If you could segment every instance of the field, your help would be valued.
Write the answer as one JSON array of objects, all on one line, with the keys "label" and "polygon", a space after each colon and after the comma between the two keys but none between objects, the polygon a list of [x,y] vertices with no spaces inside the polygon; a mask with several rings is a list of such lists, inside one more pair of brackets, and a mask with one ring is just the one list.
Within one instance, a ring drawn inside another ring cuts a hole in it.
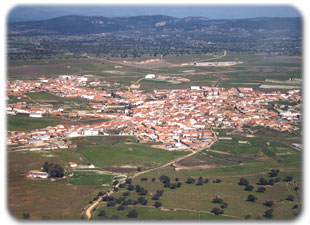
[{"label": "field", "polygon": [[101,173],[96,171],[92,172],[74,171],[72,177],[70,177],[68,182],[73,185],[78,185],[97,186],[102,186],[107,185],[108,187],[111,183],[112,184],[113,175]]},{"label": "field", "polygon": [[109,136],[105,136],[101,137],[88,137],[83,139],[84,143],[79,140],[77,142],[78,146],[77,151],[82,154],[92,163],[96,166],[102,168],[119,167],[117,168],[125,167],[129,167],[135,168],[140,167],[144,169],[149,168],[156,167],[172,160],[175,158],[180,157],[186,154],[185,152],[171,152],[160,149],[157,149],[150,147],[147,145],[131,143],[129,144],[126,140],[126,138],[133,141],[132,137],[125,137],[121,140],[114,141],[114,138]]},{"label": "field", "polygon": [[[112,207],[107,207],[105,202],[101,202],[92,213],[95,219],[128,219],[127,215],[131,209],[138,212],[138,219],[234,219],[264,219],[264,212],[271,207],[264,206],[265,201],[273,201],[273,219],[291,219],[297,216],[301,208],[302,196],[301,184],[302,152],[292,147],[292,143],[301,143],[301,131],[291,134],[258,127],[245,126],[242,132],[225,129],[215,129],[219,137],[232,137],[232,140],[219,140],[209,149],[205,149],[184,161],[179,162],[180,166],[187,164],[188,168],[179,170],[171,166],[150,171],[133,178],[132,185],[139,185],[149,192],[145,195],[140,195],[134,190],[128,190],[128,184],[111,195],[117,200],[126,192],[131,192],[124,200],[133,202],[144,196],[148,204],[125,204],[125,210],[117,210],[123,200]],[[171,152],[151,147],[156,143],[138,143],[134,136],[116,136],[81,137],[71,139],[77,146],[76,150],[32,152],[13,152],[8,149],[8,209],[15,218],[22,218],[23,213],[30,213],[32,219],[50,218],[80,219],[84,207],[98,194],[111,189],[114,178],[121,174],[129,178],[141,168],[142,172],[165,164],[189,153],[180,151]],[[168,56],[163,58],[166,62],[163,67],[125,65],[122,58],[106,59],[91,58],[87,59],[49,60],[45,61],[9,62],[8,79],[36,79],[40,77],[50,77],[61,74],[90,74],[101,80],[129,85],[139,80],[149,73],[185,77],[191,82],[174,84],[164,81],[141,79],[139,88],[145,92],[151,92],[155,89],[188,88],[193,85],[203,85],[223,87],[252,87],[256,90],[269,91],[288,91],[280,86],[302,86],[297,84],[284,84],[278,85],[265,79],[285,81],[291,78],[302,78],[301,57],[234,54],[228,52],[227,56],[221,58],[217,61],[243,61],[243,64],[229,67],[213,67],[177,66],[176,64],[210,59],[221,54],[178,56]],[[20,115],[12,116],[8,115],[8,131],[14,130],[29,131],[59,124],[90,124],[106,120],[86,119],[75,121],[69,119],[45,117],[41,118],[32,118]],[[68,110],[79,109],[89,109],[87,100],[79,98],[62,98],[46,92],[27,93],[28,98],[19,99],[9,95],[8,103],[26,101],[30,103],[49,103],[55,108],[66,106]],[[67,175],[73,175],[66,179],[57,181],[43,180],[27,180],[19,173],[22,171],[39,169],[45,161],[57,163],[65,168]],[[211,202],[217,196],[228,204],[222,215],[215,215],[211,212],[213,208],[222,206]],[[81,165],[95,164],[96,169],[71,169],[67,162],[75,162]],[[152,198],[158,189],[165,191],[158,201],[162,203],[161,207],[155,209]],[[180,187],[166,187],[159,181],[162,175],[168,176],[172,184],[182,183]],[[253,191],[247,191],[237,182],[244,177],[253,187]],[[260,178],[278,180],[274,183],[262,186],[257,184]],[[255,202],[245,201],[250,193],[258,198]],[[268,173],[273,169],[280,171],[276,177],[270,177]],[[198,162],[210,167],[208,168],[193,168]],[[208,183],[197,184],[200,176],[204,181],[209,178]],[[265,187],[266,191],[262,193],[257,192],[259,187]],[[99,215],[101,209],[106,212],[107,218]],[[193,184],[186,183],[188,178],[196,179]],[[284,181],[288,175],[294,178],[290,181]],[[245,133],[251,133],[255,137],[246,137]],[[294,200],[287,200],[288,195],[292,195]],[[276,110],[269,104],[268,109]],[[274,102],[280,105],[284,102]],[[132,60],[146,60],[141,58]]]},{"label": "field", "polygon": [[57,163],[68,169],[68,162],[72,161],[83,164],[87,164],[81,155],[72,150],[58,151],[37,152],[31,152],[27,151],[23,152],[8,152],[8,204],[7,206],[12,216],[21,219],[24,213],[30,213],[31,219],[40,219],[45,218],[58,219],[62,218],[69,219],[79,219],[81,215],[82,210],[90,199],[96,196],[99,191],[103,191],[108,187],[88,186],[84,186],[68,185],[66,180],[53,181],[47,180],[28,180],[23,177],[20,172],[29,170],[40,169],[45,161]]},{"label": "field", "polygon": [[8,115],[7,118],[7,130],[10,131],[28,131],[36,129],[44,128],[50,126],[56,126],[61,121],[59,118],[45,117],[39,118],[29,117],[28,115],[24,115],[18,114],[20,115]]},{"label": "field", "polygon": [[[148,191],[147,195],[142,195],[147,201],[146,205],[133,203],[128,205],[124,201],[135,202],[141,195],[137,194],[135,190],[131,191],[127,190],[128,185],[112,195],[117,201],[126,191],[131,193],[125,198],[126,199],[112,207],[107,207],[103,201],[94,214],[96,219],[105,219],[97,214],[103,209],[108,218],[118,217],[124,219],[128,219],[127,215],[129,211],[135,209],[138,213],[138,219],[150,219],[154,218],[163,219],[222,219],[226,218],[237,219],[249,218],[254,219],[264,219],[264,214],[268,207],[263,204],[267,201],[273,201],[273,219],[292,219],[299,213],[301,199],[301,190],[295,190],[295,185],[300,187],[301,177],[301,157],[300,152],[290,147],[289,143],[296,141],[298,137],[292,137],[288,134],[257,127],[252,129],[256,131],[255,137],[251,138],[242,137],[235,132],[232,141],[221,140],[211,147],[210,151],[205,150],[193,156],[217,167],[205,169],[189,169],[176,171],[172,167],[168,167],[146,173],[133,179],[132,183],[134,186],[139,185]],[[228,205],[223,215],[216,216],[211,212],[214,207],[220,207],[220,204],[211,203],[215,197],[222,198]],[[162,175],[168,176],[171,183],[182,182],[181,187],[171,188],[164,186],[159,179]],[[157,190],[165,190],[159,201],[163,204],[159,209],[154,207],[155,200],[151,200]],[[245,186],[238,185],[240,178],[246,178],[253,187],[253,191],[244,191]],[[262,177],[267,180],[277,178],[277,182],[271,185],[262,186],[257,184]],[[270,177],[269,173],[272,169],[279,170],[279,174],[274,178]],[[254,202],[247,201],[247,196],[251,194],[258,199]],[[199,177],[210,182],[197,185]],[[194,178],[195,182],[191,184],[186,184],[187,178]],[[248,140],[251,144],[240,144],[238,140]],[[257,192],[259,187],[265,187],[266,191],[262,193]],[[292,176],[293,180],[289,182],[285,181],[286,176]],[[232,130],[220,130],[221,136]],[[292,195],[295,200],[291,201],[286,199],[288,195]],[[125,210],[118,210],[119,205],[125,204]],[[265,145],[270,140],[270,146]],[[218,178],[222,182],[215,182]]]}]

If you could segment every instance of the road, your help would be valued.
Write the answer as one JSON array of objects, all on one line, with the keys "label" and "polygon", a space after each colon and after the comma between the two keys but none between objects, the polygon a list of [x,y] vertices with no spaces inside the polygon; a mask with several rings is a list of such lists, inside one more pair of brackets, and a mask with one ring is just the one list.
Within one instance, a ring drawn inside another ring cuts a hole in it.
[{"label": "road", "polygon": [[[184,159],[192,156],[207,148],[210,148],[218,139],[218,138],[211,128],[211,130],[214,135],[214,140],[211,142],[205,147],[195,151],[191,150],[192,151],[191,153],[181,157],[173,160],[161,166],[147,170],[138,172],[131,176],[132,179],[143,174],[169,166],[180,161]],[[114,189],[114,188],[118,188],[121,183],[119,183],[111,187],[111,189],[104,194],[104,195],[100,197],[94,202],[89,206],[86,208],[85,213],[87,219],[89,219],[91,218],[93,209],[101,202],[103,197],[109,196],[113,194],[115,192]],[[125,183],[125,181],[121,182],[124,183]]]}]

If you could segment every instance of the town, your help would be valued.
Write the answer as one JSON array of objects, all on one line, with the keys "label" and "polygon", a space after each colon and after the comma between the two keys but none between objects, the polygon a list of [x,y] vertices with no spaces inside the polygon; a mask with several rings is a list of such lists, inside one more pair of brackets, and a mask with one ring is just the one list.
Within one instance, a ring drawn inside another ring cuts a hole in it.
[{"label": "town", "polygon": [[[97,89],[93,87],[102,86],[101,81],[95,81],[87,76],[77,75],[61,75],[57,77],[32,81],[24,81],[20,80],[8,81],[8,88],[7,93],[18,98],[27,97],[27,93],[49,92],[54,95],[65,98],[81,98],[89,101],[88,106],[91,110],[68,110],[65,106],[56,108],[51,105],[38,102],[34,104],[23,102],[12,103],[7,105],[7,115],[26,114],[32,117],[44,117],[48,115],[52,117],[87,118],[96,118],[105,119],[105,121],[84,125],[64,125],[60,124],[28,132],[20,131],[8,131],[6,144],[15,146],[17,150],[32,150],[66,148],[76,147],[70,142],[70,138],[82,136],[90,136],[109,135],[112,131],[118,135],[131,135],[137,137],[140,142],[161,142],[160,148],[171,150],[189,150],[202,149],[215,139],[214,129],[239,129],[245,125],[260,126],[280,131],[294,132],[299,129],[296,124],[301,121],[301,112],[297,106],[303,101],[299,90],[291,90],[284,93],[276,91],[266,93],[261,91],[256,91],[248,87],[229,88],[229,89],[205,86],[192,86],[188,89],[155,90],[151,93],[144,93],[138,88],[134,89],[129,86],[120,86],[116,91]],[[270,110],[270,103],[283,101],[295,104],[295,106],[286,106],[275,104]]]}]

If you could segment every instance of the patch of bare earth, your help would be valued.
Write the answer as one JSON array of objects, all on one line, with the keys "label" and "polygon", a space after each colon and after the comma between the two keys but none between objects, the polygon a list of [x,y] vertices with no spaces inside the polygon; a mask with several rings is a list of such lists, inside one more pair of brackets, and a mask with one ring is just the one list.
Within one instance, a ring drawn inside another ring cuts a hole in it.
[{"label": "patch of bare earth", "polygon": [[105,170],[116,173],[130,173],[136,171],[136,169],[132,168],[127,168],[111,167],[105,167],[104,170]]},{"label": "patch of bare earth", "polygon": [[189,169],[198,169],[211,168],[215,168],[219,166],[215,164],[207,163],[207,162],[196,158],[190,157],[189,157],[180,161],[174,165],[176,169],[176,170]]}]

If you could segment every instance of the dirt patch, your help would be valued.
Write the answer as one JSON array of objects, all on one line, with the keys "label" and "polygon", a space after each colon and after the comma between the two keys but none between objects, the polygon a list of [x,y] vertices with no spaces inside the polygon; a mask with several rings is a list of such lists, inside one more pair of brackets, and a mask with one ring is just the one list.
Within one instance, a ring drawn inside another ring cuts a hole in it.
[{"label": "dirt patch", "polygon": [[195,158],[191,157],[189,157],[177,162],[179,163],[174,164],[175,168],[175,170],[180,170],[185,169],[183,170],[196,169],[202,169],[211,168],[215,168],[219,167],[218,165],[210,163],[206,163],[208,162]]},{"label": "dirt patch", "polygon": [[105,170],[116,173],[130,173],[136,171],[136,169],[132,168],[127,168],[111,167],[108,167],[104,168]]},{"label": "dirt patch", "polygon": [[232,155],[230,153],[216,150],[213,150],[209,149],[208,151],[220,154],[228,155]]}]

